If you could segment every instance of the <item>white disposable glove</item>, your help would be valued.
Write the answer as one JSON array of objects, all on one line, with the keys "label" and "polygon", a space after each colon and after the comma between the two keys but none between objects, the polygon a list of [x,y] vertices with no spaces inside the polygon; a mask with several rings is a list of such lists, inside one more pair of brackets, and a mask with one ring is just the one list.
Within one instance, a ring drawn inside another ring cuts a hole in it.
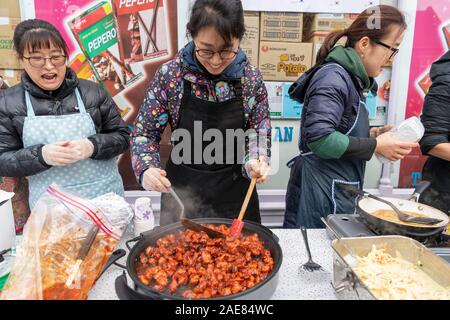
[{"label": "white disposable glove", "polygon": [[68,147],[76,154],[78,162],[80,160],[88,159],[87,158],[91,157],[94,151],[94,146],[92,142],[88,139],[82,139],[80,140],[74,140],[69,142]]},{"label": "white disposable glove", "polygon": [[166,178],[167,174],[166,171],[158,168],[149,168],[144,172],[142,182],[144,189],[149,191],[168,192],[171,185],[170,181]]},{"label": "white disposable glove", "polygon": [[256,182],[259,183],[263,183],[267,180],[269,172],[270,172],[270,167],[268,163],[264,160],[260,159],[261,160],[255,159],[251,159],[245,164],[245,168],[247,175],[251,178],[257,178]]},{"label": "white disposable glove", "polygon": [[70,141],[64,141],[56,143],[45,145],[42,149],[42,155],[44,160],[48,165],[55,166],[63,166],[71,164],[79,160],[78,159],[77,152],[68,147]]}]

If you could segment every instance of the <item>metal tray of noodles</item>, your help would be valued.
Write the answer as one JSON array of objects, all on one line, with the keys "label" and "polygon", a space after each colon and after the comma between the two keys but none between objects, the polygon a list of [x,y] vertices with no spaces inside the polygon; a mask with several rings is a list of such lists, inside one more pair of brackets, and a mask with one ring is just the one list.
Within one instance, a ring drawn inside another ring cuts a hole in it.
[{"label": "metal tray of noodles", "polygon": [[439,285],[445,288],[450,288],[450,264],[417,241],[408,237],[400,236],[378,236],[374,237],[367,237],[345,238],[337,239],[332,242],[332,247],[334,251],[333,268],[333,286],[339,299],[349,299],[376,300],[376,296],[369,289],[358,276],[354,270],[358,262],[355,256],[362,257],[367,256],[371,251],[374,244],[378,248],[386,246],[388,254],[394,257],[399,253],[403,259],[416,265],[419,265],[421,270]]}]

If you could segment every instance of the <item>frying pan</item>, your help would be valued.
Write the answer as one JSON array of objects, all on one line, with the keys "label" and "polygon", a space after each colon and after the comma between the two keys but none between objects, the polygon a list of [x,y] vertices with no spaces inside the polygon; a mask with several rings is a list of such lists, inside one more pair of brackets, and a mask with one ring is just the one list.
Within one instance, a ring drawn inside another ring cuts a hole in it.
[{"label": "frying pan", "polygon": [[[367,197],[357,197],[356,213],[360,215],[367,226],[378,235],[402,235],[414,238],[420,241],[428,238],[437,236],[443,232],[449,222],[449,218],[446,214],[439,210],[427,205],[419,203],[415,201],[388,197],[380,197],[390,202],[402,211],[422,213],[429,217],[443,220],[440,223],[432,225],[406,224],[397,222],[393,222],[383,218],[375,216],[374,213],[379,210],[393,210],[388,205]],[[416,188],[414,195],[420,194],[430,183],[423,183]],[[417,198],[417,196],[411,198]]]}]

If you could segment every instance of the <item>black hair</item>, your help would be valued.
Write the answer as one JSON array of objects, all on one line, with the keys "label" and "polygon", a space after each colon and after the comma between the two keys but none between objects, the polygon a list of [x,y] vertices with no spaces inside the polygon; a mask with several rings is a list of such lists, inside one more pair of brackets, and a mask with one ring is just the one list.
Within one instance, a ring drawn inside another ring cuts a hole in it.
[{"label": "black hair", "polygon": [[221,36],[227,45],[231,45],[231,39],[234,38],[242,39],[245,33],[244,13],[241,0],[196,0],[192,8],[190,19],[187,25],[187,33],[193,38],[195,38],[199,30],[205,27],[214,27]]},{"label": "black hair", "polygon": [[22,59],[27,48],[29,52],[34,52],[42,48],[50,48],[52,44],[63,51],[66,57],[68,57],[68,52],[67,45],[59,31],[51,24],[46,21],[38,19],[30,19],[20,22],[15,29],[13,39],[14,49],[17,53],[19,58]]}]

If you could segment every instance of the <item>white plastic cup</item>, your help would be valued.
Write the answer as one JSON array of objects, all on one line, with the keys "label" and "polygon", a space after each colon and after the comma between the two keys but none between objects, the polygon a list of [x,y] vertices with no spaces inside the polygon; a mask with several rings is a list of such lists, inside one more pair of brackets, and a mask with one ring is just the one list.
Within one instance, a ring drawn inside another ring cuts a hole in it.
[{"label": "white plastic cup", "polygon": [[138,236],[140,233],[154,229],[155,223],[155,219],[152,208],[151,203],[151,199],[147,197],[144,197],[136,199],[135,204],[135,214],[133,223],[135,236]]},{"label": "white plastic cup", "polygon": [[142,197],[137,199],[136,199],[134,207],[135,213],[135,219],[140,220],[145,220],[154,219],[153,211],[152,208],[151,203],[151,199],[147,197]]},{"label": "white plastic cup", "polygon": [[154,221],[153,219],[149,220],[137,220],[135,219],[133,223],[134,229],[134,234],[136,237],[140,235],[141,233],[152,230],[154,227]]}]

